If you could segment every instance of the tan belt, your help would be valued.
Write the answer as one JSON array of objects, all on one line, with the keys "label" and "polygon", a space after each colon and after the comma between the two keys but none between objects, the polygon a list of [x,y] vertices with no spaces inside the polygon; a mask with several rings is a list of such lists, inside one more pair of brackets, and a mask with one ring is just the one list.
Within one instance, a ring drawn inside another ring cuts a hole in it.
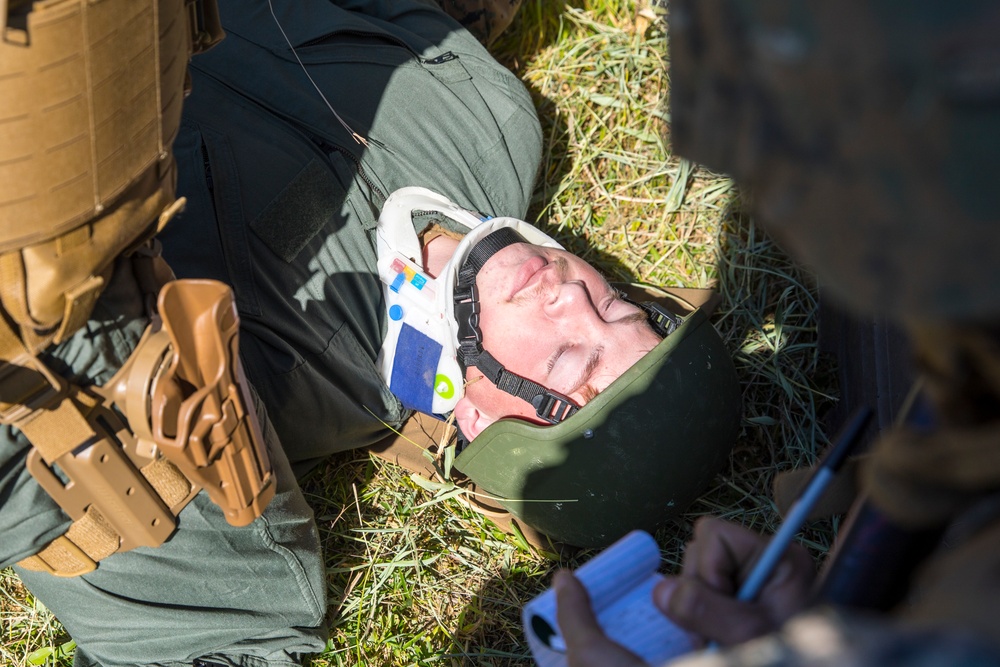
[{"label": "tan belt", "polygon": [[[238,320],[228,286],[212,281],[172,281],[162,289],[158,303],[163,327],[151,326],[126,364],[104,388],[93,390],[71,386],[28,352],[12,329],[0,317],[0,358],[9,360],[0,364],[0,422],[19,428],[34,446],[27,459],[27,470],[74,521],[67,532],[19,565],[59,576],[74,576],[94,570],[96,562],[109,555],[141,546],[159,546],[175,531],[177,514],[204,487],[232,525],[245,526],[261,514],[275,492],[274,478],[237,355]],[[128,415],[128,424],[109,406],[113,403]]]}]

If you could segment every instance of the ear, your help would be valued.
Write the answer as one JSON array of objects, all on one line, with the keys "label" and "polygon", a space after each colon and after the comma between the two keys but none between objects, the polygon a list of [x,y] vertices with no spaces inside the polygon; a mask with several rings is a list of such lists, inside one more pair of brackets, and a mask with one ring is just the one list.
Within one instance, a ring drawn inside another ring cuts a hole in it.
[{"label": "ear", "polygon": [[495,421],[495,419],[487,415],[479,409],[471,399],[467,395],[458,401],[454,410],[455,420],[462,432],[470,441],[475,439],[481,432]]}]

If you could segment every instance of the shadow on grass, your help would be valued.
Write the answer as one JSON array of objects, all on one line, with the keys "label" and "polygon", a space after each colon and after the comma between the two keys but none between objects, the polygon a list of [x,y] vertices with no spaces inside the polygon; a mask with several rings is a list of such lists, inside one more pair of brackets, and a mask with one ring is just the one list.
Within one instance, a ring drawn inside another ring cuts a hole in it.
[{"label": "shadow on grass", "polygon": [[[709,490],[696,501],[678,528],[688,534],[693,521],[703,514],[719,515],[765,533],[772,533],[780,519],[772,501],[772,483],[779,472],[813,465],[829,441],[821,425],[826,414],[837,406],[836,359],[820,352],[818,288],[810,271],[790,258],[752,219],[742,197],[736,194],[722,217],[718,238],[717,286],[722,302],[714,322],[732,356],[742,388],[742,429],[726,467]],[[837,521],[815,521],[804,533],[804,541],[818,558],[830,548]],[[668,548],[667,561],[679,564],[683,541]]]}]

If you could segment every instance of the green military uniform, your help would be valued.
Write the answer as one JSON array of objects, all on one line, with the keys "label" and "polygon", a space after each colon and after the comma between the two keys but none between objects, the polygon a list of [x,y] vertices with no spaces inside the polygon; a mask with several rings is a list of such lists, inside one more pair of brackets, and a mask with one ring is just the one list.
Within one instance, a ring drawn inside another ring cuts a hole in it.
[{"label": "green military uniform", "polygon": [[[467,32],[458,30],[439,10],[392,3],[371,3],[384,11],[366,22],[336,9],[309,16],[313,5],[300,3],[275,8],[288,37],[331,105],[370,145],[359,144],[342,128],[312,87],[271,18],[265,3],[258,13],[247,9],[226,22],[227,40],[192,63],[195,92],[187,102],[181,134],[175,146],[181,175],[179,192],[189,198],[187,210],[162,236],[166,258],[180,277],[210,277],[232,284],[242,322],[243,358],[251,381],[260,393],[293,465],[377,441],[387,434],[384,422],[398,426],[405,416],[373,366],[384,334],[381,288],[376,275],[373,232],[384,197],[405,185],[429,187],[462,206],[492,215],[522,215],[526,210],[540,152],[540,131],[531,101],[519,80],[496,63]],[[355,75],[373,92],[359,99]],[[204,223],[215,216],[218,226]]]},{"label": "green military uniform", "polygon": [[[233,286],[241,319],[241,354],[250,380],[271,418],[265,430],[278,481],[278,493],[262,517],[246,528],[232,528],[203,492],[180,514],[178,531],[160,548],[138,548],[106,558],[93,573],[66,579],[18,569],[25,583],[60,619],[78,643],[75,665],[190,665],[197,659],[225,665],[286,665],[324,647],[325,582],[315,524],[291,473],[289,461],[300,470],[327,454],[374,443],[407,416],[380,379],[374,364],[384,331],[372,232],[383,197],[398,187],[415,184],[433,188],[462,205],[491,214],[524,215],[537,166],[541,137],[531,101],[520,82],[492,59],[473,37],[436,7],[416,2],[342,2],[343,8],[316,1],[273,4],[279,23],[328,101],[368,145],[356,143],[339,124],[290,51],[265,2],[220,2],[227,39],[191,63],[195,91],[185,103],[183,127],[175,146],[179,169],[179,194],[188,197],[188,208],[162,234],[166,258],[179,277],[215,277]],[[49,353],[45,362],[82,385],[105,383],[132,351],[145,325],[141,295],[126,260],[122,260],[86,327]],[[23,468],[29,443],[7,426],[0,434],[0,565],[9,565],[35,552],[66,529],[69,521]]]}]

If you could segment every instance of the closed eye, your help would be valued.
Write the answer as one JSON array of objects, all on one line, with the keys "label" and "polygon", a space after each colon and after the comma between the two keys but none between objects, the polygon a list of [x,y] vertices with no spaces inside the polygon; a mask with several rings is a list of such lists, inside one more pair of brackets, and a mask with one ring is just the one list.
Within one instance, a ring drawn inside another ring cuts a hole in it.
[{"label": "closed eye", "polygon": [[547,375],[551,374],[555,365],[558,360],[566,351],[570,349],[571,345],[567,344],[562,344],[549,358],[546,363],[547,369]]},{"label": "closed eye", "polygon": [[625,296],[623,292],[615,288],[608,286],[609,293],[602,305],[601,312],[604,320],[610,322],[609,318],[610,312],[614,306],[623,300]]}]

